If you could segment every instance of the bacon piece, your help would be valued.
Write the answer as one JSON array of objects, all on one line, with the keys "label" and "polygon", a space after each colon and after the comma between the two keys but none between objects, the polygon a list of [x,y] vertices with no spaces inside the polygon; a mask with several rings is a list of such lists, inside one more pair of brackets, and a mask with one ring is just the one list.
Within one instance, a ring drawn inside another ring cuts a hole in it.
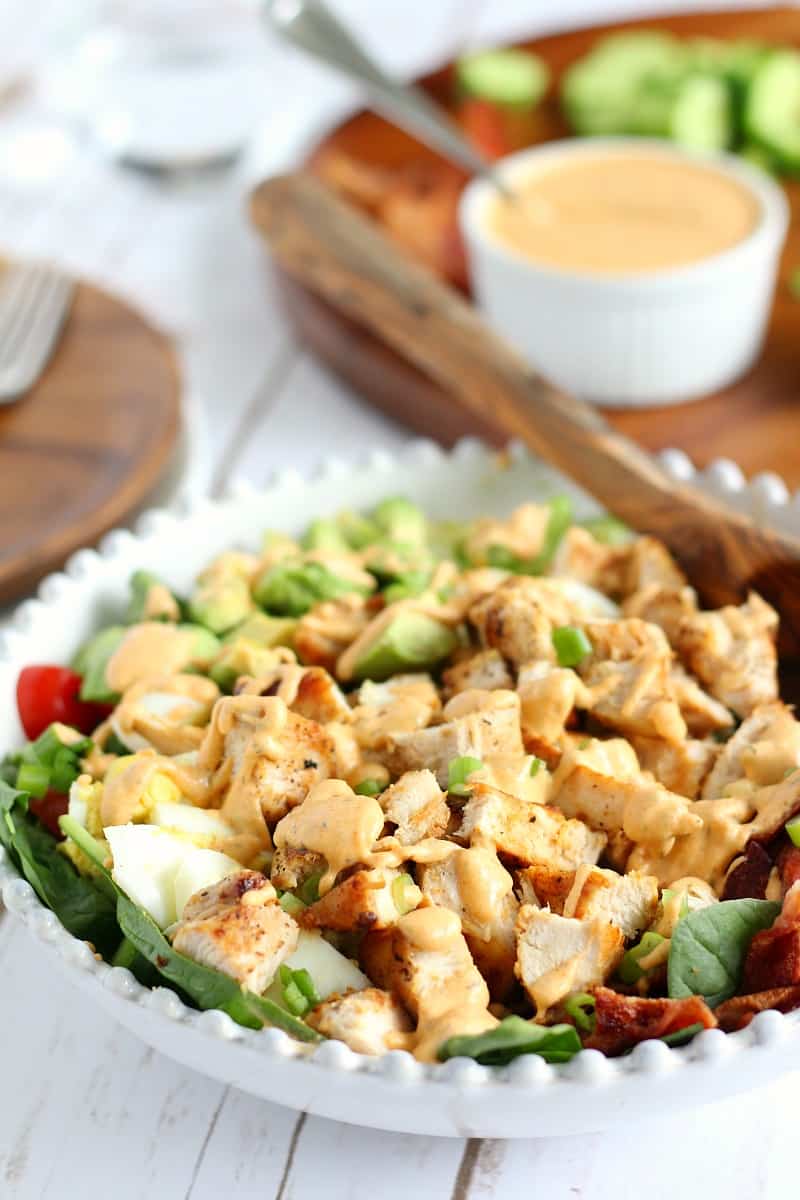
[{"label": "bacon piece", "polygon": [[732,1032],[746,1027],[757,1013],[771,1008],[784,1013],[792,1011],[800,1006],[800,985],[784,987],[773,988],[768,990],[730,998],[717,1007],[715,1012],[720,1028],[727,1032]]},{"label": "bacon piece", "polygon": [[788,892],[791,887],[800,880],[800,848],[788,843],[781,848],[777,857],[776,864],[784,891]]},{"label": "bacon piece", "polygon": [[770,856],[760,843],[752,841],[747,846],[743,857],[730,871],[725,881],[722,899],[727,900],[746,898],[764,899],[773,864]]},{"label": "bacon piece", "polygon": [[788,987],[800,984],[800,882],[789,890],[784,898],[783,909],[772,926],[756,934],[752,940],[744,963],[742,991],[746,993],[766,991],[775,988]]},{"label": "bacon piece", "polygon": [[618,1055],[644,1040],[662,1037],[698,1023],[705,1028],[714,1028],[718,1022],[702,997],[689,997],[684,999],[650,998],[623,995],[605,986],[592,989],[596,1004],[595,1013],[596,1024],[591,1036],[583,1042],[585,1047],[598,1049],[608,1055]]}]

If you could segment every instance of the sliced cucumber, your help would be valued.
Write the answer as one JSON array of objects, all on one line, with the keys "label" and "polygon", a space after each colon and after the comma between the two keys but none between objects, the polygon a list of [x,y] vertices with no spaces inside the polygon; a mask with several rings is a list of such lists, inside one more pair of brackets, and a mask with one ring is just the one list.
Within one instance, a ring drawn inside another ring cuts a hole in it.
[{"label": "sliced cucumber", "polygon": [[538,104],[547,89],[550,77],[548,67],[538,55],[517,49],[502,49],[474,53],[460,59],[456,66],[457,81],[462,90],[469,95],[496,104],[521,109],[532,109]]},{"label": "sliced cucumber", "polygon": [[757,71],[750,88],[745,111],[745,126],[750,137],[769,152],[786,168],[792,171],[800,171],[800,51],[786,49],[770,55]]},{"label": "sliced cucumber", "polygon": [[726,149],[733,144],[735,133],[734,107],[731,89],[724,79],[711,75],[695,75],[686,79],[679,89],[671,112],[668,131],[673,140],[688,148],[713,151]]}]

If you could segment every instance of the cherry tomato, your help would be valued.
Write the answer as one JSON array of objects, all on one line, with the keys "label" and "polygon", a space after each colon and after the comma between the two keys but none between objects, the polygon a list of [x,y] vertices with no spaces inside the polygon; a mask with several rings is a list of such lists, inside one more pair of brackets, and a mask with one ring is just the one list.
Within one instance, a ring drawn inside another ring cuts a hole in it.
[{"label": "cherry tomato", "polygon": [[17,705],[22,726],[29,740],[35,740],[53,721],[69,725],[84,733],[91,733],[110,711],[107,706],[81,701],[79,695],[82,680],[80,676],[67,668],[54,665],[36,665],[24,668],[20,673],[17,683]]},{"label": "cherry tomato", "polygon": [[49,790],[41,799],[31,798],[29,808],[43,826],[59,840],[63,840],[63,836],[58,823],[58,818],[68,812],[69,796]]}]

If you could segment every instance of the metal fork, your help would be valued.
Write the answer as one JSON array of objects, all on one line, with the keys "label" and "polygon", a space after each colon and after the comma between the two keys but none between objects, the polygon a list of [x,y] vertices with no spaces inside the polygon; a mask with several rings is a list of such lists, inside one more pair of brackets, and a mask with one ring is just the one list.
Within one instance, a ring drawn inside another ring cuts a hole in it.
[{"label": "metal fork", "polygon": [[30,389],[39,377],[51,355],[69,310],[74,288],[73,281],[54,268],[43,264],[11,266],[6,272],[0,286],[0,404],[12,403]]}]

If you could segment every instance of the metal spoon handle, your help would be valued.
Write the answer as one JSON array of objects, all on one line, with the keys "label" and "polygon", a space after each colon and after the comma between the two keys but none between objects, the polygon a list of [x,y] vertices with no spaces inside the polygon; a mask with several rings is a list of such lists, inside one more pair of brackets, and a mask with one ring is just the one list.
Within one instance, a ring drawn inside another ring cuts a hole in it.
[{"label": "metal spoon handle", "polygon": [[265,17],[286,41],[339,70],[352,79],[366,86],[376,107],[394,122],[473,174],[487,178],[505,195],[508,191],[507,187],[486,159],[467,141],[454,121],[418,87],[399,82],[387,74],[370,56],[358,41],[321,0],[265,0]]}]

